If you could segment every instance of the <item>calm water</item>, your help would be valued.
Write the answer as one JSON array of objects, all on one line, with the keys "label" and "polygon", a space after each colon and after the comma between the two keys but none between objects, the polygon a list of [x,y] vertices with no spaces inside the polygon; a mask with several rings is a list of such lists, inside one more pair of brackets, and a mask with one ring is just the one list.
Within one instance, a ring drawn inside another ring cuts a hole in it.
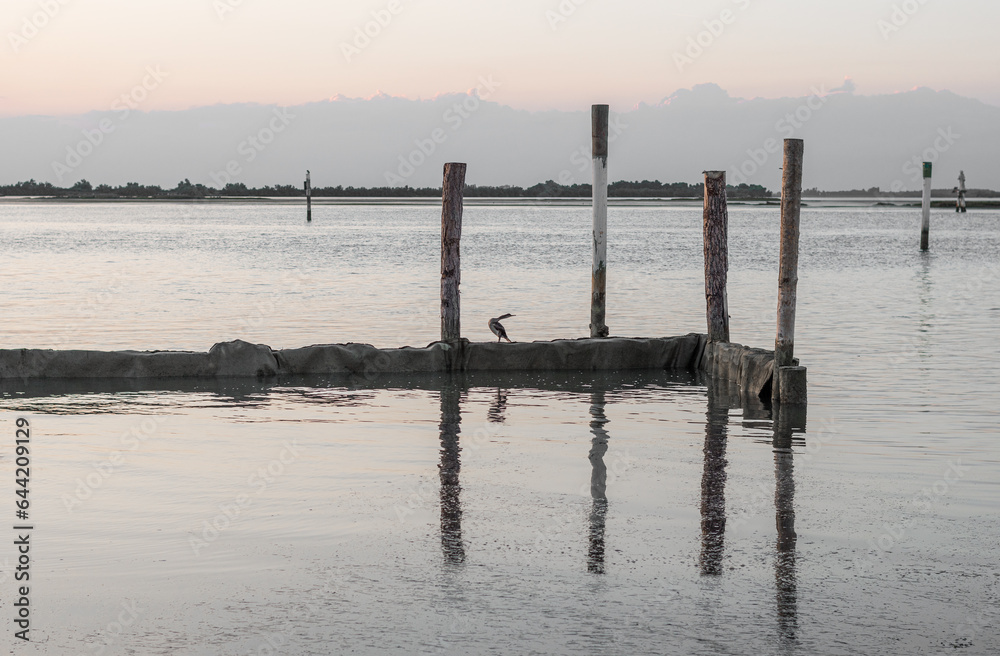
[{"label": "calm water", "polygon": [[[911,210],[805,209],[803,219],[796,355],[810,368],[810,408],[805,428],[775,424],[761,407],[741,409],[729,390],[695,375],[670,373],[280,380],[264,384],[167,381],[155,386],[3,384],[0,421],[13,439],[15,417],[32,419],[33,642],[17,653],[62,654],[509,654],[992,654],[1000,650],[1000,509],[998,327],[1000,317],[1000,212],[934,213],[931,254],[916,251],[919,217]],[[431,343],[438,329],[439,210],[432,206],[319,206],[306,226],[297,208],[262,205],[0,204],[4,347],[198,349],[235,337],[282,347],[355,340],[386,346]],[[589,210],[580,207],[468,206],[463,237],[463,327],[467,338],[486,340],[486,319],[509,311],[508,333],[518,341],[585,336],[589,319]],[[677,207],[618,208],[610,216],[609,326],[618,335],[666,335],[705,330],[699,209]],[[778,215],[775,209],[731,207],[730,307],[734,340],[763,347],[773,343]],[[4,639],[11,642],[14,546],[0,549]],[[13,452],[0,454],[4,475],[13,478]]]}]

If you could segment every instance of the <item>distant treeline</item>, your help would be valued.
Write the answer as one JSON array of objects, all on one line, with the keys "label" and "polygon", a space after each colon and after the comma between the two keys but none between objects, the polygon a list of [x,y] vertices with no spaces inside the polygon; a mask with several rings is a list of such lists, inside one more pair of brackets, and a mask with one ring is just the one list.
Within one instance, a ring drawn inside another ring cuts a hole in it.
[{"label": "distant treeline", "polygon": [[[883,197],[911,197],[922,194],[922,191],[901,191],[895,192],[887,190],[883,190],[878,187],[874,187],[867,189],[863,189],[836,191],[821,191],[815,188],[804,190],[803,195],[811,197],[851,198],[868,197],[878,198]],[[969,189],[966,193],[966,198],[1000,198],[1000,192],[986,189]],[[951,195],[957,196],[957,188],[948,188],[944,189],[932,189],[932,197],[945,197]]]},{"label": "distant treeline", "polygon": [[[50,183],[30,180],[0,187],[0,196],[38,196],[81,199],[195,199],[221,197],[305,197],[303,186],[284,185],[249,187],[241,183],[231,183],[219,189],[184,180],[171,190],[154,185],[141,185],[134,182],[115,187],[103,184],[95,187],[85,179],[67,188],[56,187]],[[562,185],[550,180],[530,187],[467,185],[465,191],[466,197],[583,198],[591,196],[591,184]],[[613,197],[701,197],[704,193],[702,184],[668,183],[644,180],[640,182],[619,181],[609,184],[609,195]],[[442,188],[420,187],[351,187],[336,186],[313,188],[313,197],[440,197]],[[744,184],[728,187],[728,197],[735,199],[770,198],[773,193],[760,185]]]}]

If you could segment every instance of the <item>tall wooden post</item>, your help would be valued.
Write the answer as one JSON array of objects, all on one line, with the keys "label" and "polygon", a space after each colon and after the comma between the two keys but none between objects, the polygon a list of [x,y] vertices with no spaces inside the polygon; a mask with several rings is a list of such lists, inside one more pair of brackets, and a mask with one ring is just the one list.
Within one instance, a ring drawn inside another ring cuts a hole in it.
[{"label": "tall wooden post", "polygon": [[305,190],[307,206],[307,222],[311,222],[312,218],[311,207],[311,198],[312,194],[311,179],[311,175],[308,169],[305,184]]},{"label": "tall wooden post", "polygon": [[463,163],[446,163],[444,169],[442,204],[442,216],[441,285],[441,340],[446,342],[459,340],[461,336],[460,319],[460,248],[465,178],[467,165]]},{"label": "tall wooden post", "polygon": [[607,168],[609,123],[609,105],[592,105],[593,196],[593,253],[591,321],[590,326],[591,338],[601,338],[609,336],[609,329],[606,323],[606,299],[607,247],[606,243],[608,200],[608,172]]},{"label": "tall wooden post", "polygon": [[932,183],[932,170],[933,166],[931,162],[923,162],[923,182],[922,215],[920,247],[924,252],[929,249],[929,237]]},{"label": "tall wooden post", "polygon": [[726,176],[724,171],[705,171],[704,217],[703,228],[704,237],[705,281],[707,308],[708,338],[710,342],[729,342],[730,336],[727,291],[728,259],[728,217],[726,191]]},{"label": "tall wooden post", "polygon": [[781,206],[781,217],[779,279],[775,357],[772,384],[772,403],[783,401],[780,391],[780,368],[793,366],[796,301],[798,276],[797,272],[799,249],[800,217],[802,194],[802,175],[804,143],[801,139],[785,139],[784,144],[784,155]]}]

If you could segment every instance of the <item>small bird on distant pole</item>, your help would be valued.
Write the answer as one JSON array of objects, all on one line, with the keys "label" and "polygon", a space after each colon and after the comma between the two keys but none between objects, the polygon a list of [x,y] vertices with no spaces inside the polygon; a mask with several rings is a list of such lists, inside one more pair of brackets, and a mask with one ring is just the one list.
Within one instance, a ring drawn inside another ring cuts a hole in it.
[{"label": "small bird on distant pole", "polygon": [[500,320],[515,316],[511,314],[505,314],[499,317],[490,319],[488,325],[492,333],[498,336],[498,343],[502,340],[506,339],[509,342],[511,342],[507,335],[505,329],[500,322]]}]

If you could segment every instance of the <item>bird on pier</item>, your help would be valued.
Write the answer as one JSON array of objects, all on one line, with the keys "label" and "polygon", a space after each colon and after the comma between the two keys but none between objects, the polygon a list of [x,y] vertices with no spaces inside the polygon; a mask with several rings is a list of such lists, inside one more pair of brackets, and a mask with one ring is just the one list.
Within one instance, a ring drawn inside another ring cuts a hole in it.
[{"label": "bird on pier", "polygon": [[498,343],[502,340],[506,339],[509,342],[511,342],[507,335],[505,329],[499,321],[516,315],[505,314],[499,317],[490,319],[488,325],[492,333],[498,336]]}]

